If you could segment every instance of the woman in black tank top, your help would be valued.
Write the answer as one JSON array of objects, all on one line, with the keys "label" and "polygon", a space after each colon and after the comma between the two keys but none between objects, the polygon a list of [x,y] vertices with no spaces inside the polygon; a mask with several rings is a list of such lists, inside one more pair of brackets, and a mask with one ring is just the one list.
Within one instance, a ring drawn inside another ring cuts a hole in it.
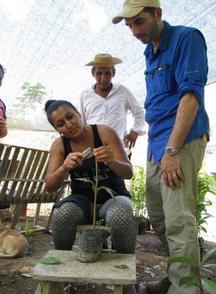
[{"label": "woman in black tank top", "polygon": [[[129,193],[125,187],[123,179],[128,179],[132,177],[132,167],[130,162],[127,157],[120,139],[112,128],[102,125],[94,125],[90,126],[82,124],[80,115],[73,105],[66,101],[47,101],[46,107],[47,115],[49,121],[52,125],[62,136],[56,139],[52,145],[50,152],[50,156],[46,178],[46,187],[49,192],[55,192],[60,186],[68,172],[71,177],[71,187],[74,194],[80,193],[91,201],[93,201],[93,192],[90,184],[83,181],[77,181],[76,178],[87,178],[91,181],[94,181],[95,173],[95,157],[98,162],[99,176],[99,186],[106,186],[112,189],[116,195],[124,195],[130,197]],[[108,193],[101,191],[98,195],[98,202],[103,203],[111,197]],[[94,150],[92,155],[84,161],[82,153],[87,147],[92,147]]]},{"label": "woman in black tank top", "polygon": [[[98,216],[103,219],[111,228],[111,236],[113,247],[117,252],[124,253],[134,253],[136,241],[136,223],[133,217],[133,208],[129,193],[125,187],[123,179],[128,179],[132,177],[132,166],[128,159],[121,141],[113,129],[103,125],[83,125],[80,115],[74,106],[67,101],[57,100],[59,101],[49,100],[45,106],[47,117],[52,126],[59,132],[60,136],[53,143],[51,148],[47,174],[45,179],[47,191],[53,192],[60,188],[65,177],[69,172],[71,179],[71,187],[72,191],[71,195],[61,200],[54,205],[52,217],[52,229],[54,244],[56,249],[67,250],[71,250],[76,238],[76,228],[78,224],[92,223],[92,210],[93,194],[91,182],[95,182],[95,160],[97,161],[99,178],[98,187],[105,186],[112,189],[115,194],[114,200],[104,188],[98,192],[97,199],[100,206]],[[93,152],[88,158],[84,159],[82,153],[87,147],[93,147]],[[133,294],[135,292],[133,287],[125,285],[123,292]],[[91,181],[84,181],[81,179],[86,179]]]}]

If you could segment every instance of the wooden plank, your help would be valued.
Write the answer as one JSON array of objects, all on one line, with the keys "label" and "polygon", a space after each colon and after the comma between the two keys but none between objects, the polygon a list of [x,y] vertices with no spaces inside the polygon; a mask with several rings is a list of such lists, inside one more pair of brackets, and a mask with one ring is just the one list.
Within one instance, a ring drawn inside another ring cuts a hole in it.
[{"label": "wooden plank", "polygon": [[[29,173],[31,164],[34,158],[36,151],[32,151],[30,148],[26,159],[25,164],[23,167],[22,172],[20,175],[20,177],[22,177],[24,179],[28,178]],[[18,198],[22,201],[24,201],[25,195],[25,182],[21,182],[17,191],[15,197],[20,197]]]},{"label": "wooden plank", "polygon": [[[71,251],[54,250],[50,250],[45,256],[46,257],[52,256],[61,259],[63,263],[53,265],[37,264],[33,271],[33,279],[44,281],[69,282],[101,284],[114,285],[119,285],[136,284],[136,271],[135,254],[106,253],[102,253],[100,260],[94,263],[83,263],[77,260],[77,252]],[[122,268],[118,267],[122,266]]]},{"label": "wooden plank", "polygon": [[27,193],[23,192],[25,193],[25,195],[23,199],[25,202],[25,199],[29,199],[33,193],[35,188],[36,187],[38,182],[39,176],[37,172],[37,169],[40,162],[41,154],[43,152],[36,151],[34,159],[31,165],[31,170],[28,176],[28,178],[30,181],[27,187],[27,184],[25,188],[27,191]]},{"label": "wooden plank", "polygon": [[23,146],[19,146],[10,144],[4,144],[0,143],[0,145],[3,145],[5,147],[11,147],[9,148],[13,147],[17,148],[18,147],[23,149],[24,150],[30,150],[39,151],[43,151],[47,152],[47,150],[43,149],[32,148],[31,146],[31,148]]},{"label": "wooden plank", "polygon": [[15,174],[17,167],[19,164],[18,156],[19,154],[19,149],[17,148],[12,148],[11,151],[11,157],[9,161],[9,165],[7,177],[13,177]]},{"label": "wooden plank", "polygon": [[42,183],[45,181],[43,180],[31,179],[17,178],[13,178],[9,177],[7,178],[1,178],[1,181],[6,181],[21,182],[25,182],[29,183],[33,182],[34,183],[39,183],[37,182]]},{"label": "wooden plank", "polygon": [[10,155],[12,148],[13,147],[6,147],[3,153],[2,164],[1,168],[3,173],[3,176],[4,174],[6,178],[7,177],[9,162]]},{"label": "wooden plank", "polygon": [[1,143],[0,144],[0,158],[1,158],[5,148],[5,145]]},{"label": "wooden plank", "polygon": [[122,285],[115,285],[114,288],[114,294],[123,294],[123,289]]},{"label": "wooden plank", "polygon": [[36,225],[38,224],[39,215],[40,213],[41,203],[37,203],[36,209],[35,213],[34,220],[33,224]]},{"label": "wooden plank", "polygon": [[46,232],[50,232],[50,227],[52,216],[52,214],[53,210],[52,210],[49,216],[46,226],[44,230]]},{"label": "wooden plank", "polygon": [[[7,177],[8,172],[9,160],[10,154],[12,147],[5,147],[3,154],[1,168],[1,177]],[[4,194],[5,196],[8,189],[9,181],[4,181],[0,184],[2,185],[1,190],[1,197],[2,197],[1,201],[4,201]]]},{"label": "wooden plank", "polygon": [[64,285],[63,283],[51,282],[41,281],[41,288],[42,294],[63,294],[64,292]]},{"label": "wooden plank", "polygon": [[20,159],[20,163],[17,170],[15,177],[18,178],[22,178],[23,176],[23,169],[25,165],[29,152],[29,149],[16,147],[20,149],[19,158]]},{"label": "wooden plank", "polygon": [[[37,197],[38,194],[39,196],[39,191],[37,187],[38,187],[38,183],[44,183],[44,173],[42,172],[45,167],[46,170],[48,159],[48,152],[42,152],[41,151],[40,156],[37,166],[35,167],[36,169],[34,179],[37,179],[37,183],[35,182],[33,182],[32,186],[29,192],[29,199],[32,199],[33,197]],[[43,202],[42,200],[41,202]]]},{"label": "wooden plank", "polygon": [[19,218],[22,206],[22,204],[16,204],[13,211],[13,215],[10,227],[11,229],[15,229],[15,227]]},{"label": "wooden plank", "polygon": [[[35,188],[34,192],[34,196],[36,199],[40,199],[40,201],[41,203],[46,202],[44,198],[46,197],[43,195],[47,195],[47,192],[45,188],[45,184],[44,180],[46,171],[47,170],[48,158],[48,153],[44,153],[41,158],[40,163],[38,167],[38,175],[41,180],[42,178],[42,181],[38,182],[37,186]],[[53,202],[55,202],[55,198],[54,196]]]},{"label": "wooden plank", "polygon": [[[32,168],[32,166],[37,155],[37,151],[34,151],[30,150],[26,163],[24,170],[23,168],[24,173],[23,178],[30,179],[32,179],[32,174],[33,176],[34,170]],[[28,194],[28,189],[30,185],[30,182],[25,182],[23,186],[21,192],[20,190],[19,196],[22,200],[23,202],[27,202],[26,201]]]},{"label": "wooden plank", "polygon": [[[12,203],[19,203],[21,198],[17,197],[17,191],[19,191],[20,190],[21,182],[13,180],[12,181],[11,186],[7,197],[11,204]],[[28,154],[28,150],[24,150],[21,148],[17,146],[17,148],[19,151],[19,158],[20,162],[18,166],[14,177],[19,179],[22,178],[23,168],[25,164],[25,160],[26,160]]]},{"label": "wooden plank", "polygon": [[[54,202],[64,195],[64,191],[69,187],[70,181],[67,180],[63,181],[62,187],[57,191],[53,193],[48,193],[45,188],[45,184],[44,179],[47,168],[49,152],[46,150],[40,150],[32,148],[4,144],[0,144],[0,201],[11,204],[16,203],[15,215],[12,222],[12,226],[15,226],[20,213],[20,203],[37,203]],[[38,205],[35,220],[37,224],[37,220],[40,210]],[[49,224],[48,222],[47,228],[49,228]]]}]

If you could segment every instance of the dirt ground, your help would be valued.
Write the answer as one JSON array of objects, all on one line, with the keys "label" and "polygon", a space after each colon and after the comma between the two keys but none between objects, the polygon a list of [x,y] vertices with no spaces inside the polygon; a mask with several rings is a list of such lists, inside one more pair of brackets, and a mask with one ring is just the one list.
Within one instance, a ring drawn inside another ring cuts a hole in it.
[{"label": "dirt ground", "polygon": [[[51,234],[40,232],[38,234],[28,237],[30,247],[26,255],[22,257],[14,259],[0,259],[0,294],[30,294],[34,293],[38,283],[32,279],[31,271],[34,266],[32,262],[36,259],[44,256],[49,249],[54,249]],[[137,236],[136,254],[137,278],[141,283],[147,281],[159,279],[165,275],[166,269],[166,253],[163,249],[159,240],[152,231],[149,231],[144,234]],[[100,289],[94,285],[83,286],[79,285],[71,285],[71,293],[77,293],[81,294],[92,293],[100,293],[104,294],[113,293],[112,287],[104,286]],[[205,242],[206,249],[216,247],[216,243]],[[40,218],[40,224],[43,225],[47,219],[45,216]],[[216,275],[212,278],[216,279]],[[69,293],[68,289],[65,293]],[[22,223],[18,224],[22,226]]]}]

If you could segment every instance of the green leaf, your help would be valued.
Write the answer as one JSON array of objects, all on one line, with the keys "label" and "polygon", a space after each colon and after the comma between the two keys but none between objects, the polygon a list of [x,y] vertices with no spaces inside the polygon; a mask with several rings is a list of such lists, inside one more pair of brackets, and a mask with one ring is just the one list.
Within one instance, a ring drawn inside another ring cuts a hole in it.
[{"label": "green leaf", "polygon": [[215,281],[205,278],[202,279],[202,284],[203,288],[204,288],[210,292],[211,294],[215,294],[216,292],[216,281]]},{"label": "green leaf", "polygon": [[106,225],[106,223],[105,219],[100,219],[96,221],[96,225],[99,226]]},{"label": "green leaf", "polygon": [[216,179],[212,176],[205,173],[199,173],[198,176],[198,192],[196,204],[196,221],[199,234],[202,231],[206,232],[206,229],[201,225],[206,223],[206,219],[211,216],[207,213],[207,207],[212,205],[212,202],[208,199],[206,199],[206,195],[207,193],[211,193],[212,195],[216,195]]},{"label": "green leaf", "polygon": [[37,286],[36,290],[35,290],[34,294],[41,294],[42,292],[41,286],[40,282]]},{"label": "green leaf", "polygon": [[35,229],[30,228],[29,221],[27,217],[24,224],[24,235],[28,237],[29,236],[33,236],[38,234],[39,232]]},{"label": "green leaf", "polygon": [[216,248],[213,248],[209,250],[208,251],[203,257],[201,262],[201,266],[205,265],[208,259],[216,252]]},{"label": "green leaf", "polygon": [[40,258],[36,260],[33,261],[33,264],[60,264],[64,263],[58,258],[54,257],[43,257],[45,258]]},{"label": "green leaf", "polygon": [[198,279],[196,279],[192,277],[182,277],[179,281],[179,285],[182,286],[188,287],[191,286],[199,286],[199,282]]},{"label": "green leaf", "polygon": [[205,227],[201,226],[200,225],[200,229],[204,232],[207,233],[207,231]]},{"label": "green leaf", "polygon": [[181,257],[174,257],[168,258],[167,262],[169,263],[167,264],[178,263],[182,263],[192,266],[194,268],[198,267],[197,266],[195,262],[192,258],[188,257],[183,257],[179,256]]},{"label": "green leaf", "polygon": [[38,235],[40,232],[36,230],[32,229],[31,229],[26,233],[24,233],[27,237],[30,236],[28,237]]},{"label": "green leaf", "polygon": [[147,216],[147,210],[145,200],[146,202],[146,179],[145,168],[143,167],[135,166],[134,169],[134,171],[132,179],[132,190],[131,188],[132,194],[132,198],[134,213],[135,216]]},{"label": "green leaf", "polygon": [[123,264],[119,265],[115,265],[115,267],[121,269],[125,270],[126,269],[130,269],[127,265]]}]

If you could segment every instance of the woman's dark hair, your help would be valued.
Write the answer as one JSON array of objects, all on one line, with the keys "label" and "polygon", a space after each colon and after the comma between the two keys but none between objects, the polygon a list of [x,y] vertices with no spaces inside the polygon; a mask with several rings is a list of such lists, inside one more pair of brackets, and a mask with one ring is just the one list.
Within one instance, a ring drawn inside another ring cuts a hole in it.
[{"label": "woman's dark hair", "polygon": [[0,69],[2,72],[4,76],[5,72],[5,71],[2,65],[0,63]]},{"label": "woman's dark hair", "polygon": [[59,107],[64,105],[69,107],[73,109],[75,112],[79,114],[78,110],[76,108],[73,104],[68,101],[64,100],[53,100],[49,99],[51,100],[46,101],[44,109],[47,115],[47,118],[51,125],[52,123],[50,119],[50,115],[59,108]]}]

